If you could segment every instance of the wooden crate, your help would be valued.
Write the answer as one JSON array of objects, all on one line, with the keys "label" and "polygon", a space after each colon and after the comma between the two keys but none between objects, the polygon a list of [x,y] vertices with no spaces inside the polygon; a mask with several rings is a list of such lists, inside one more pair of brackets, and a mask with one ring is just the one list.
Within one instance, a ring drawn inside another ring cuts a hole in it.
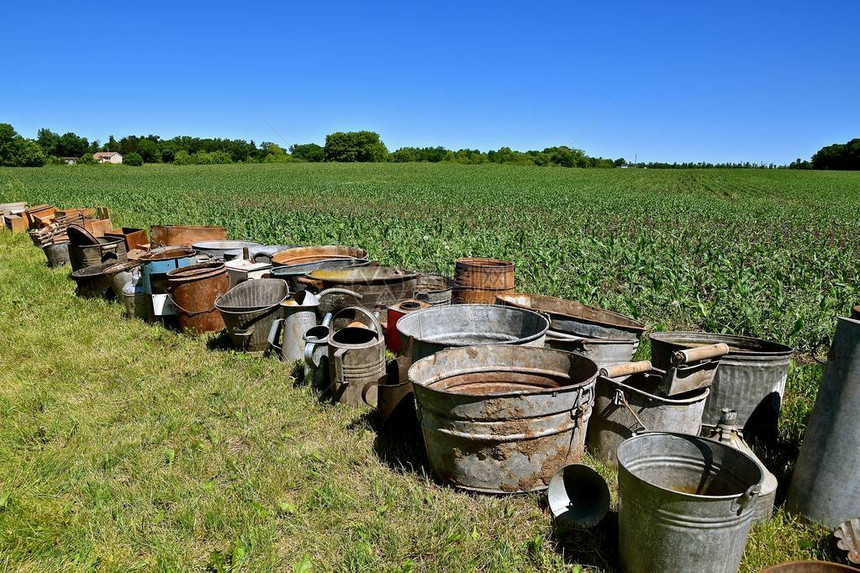
[{"label": "wooden crate", "polygon": [[120,228],[112,229],[104,234],[105,238],[123,239],[125,240],[128,252],[149,243],[148,235],[145,229],[122,227]]},{"label": "wooden crate", "polygon": [[112,221],[109,219],[88,219],[84,221],[84,228],[96,237],[102,237],[113,228]]}]

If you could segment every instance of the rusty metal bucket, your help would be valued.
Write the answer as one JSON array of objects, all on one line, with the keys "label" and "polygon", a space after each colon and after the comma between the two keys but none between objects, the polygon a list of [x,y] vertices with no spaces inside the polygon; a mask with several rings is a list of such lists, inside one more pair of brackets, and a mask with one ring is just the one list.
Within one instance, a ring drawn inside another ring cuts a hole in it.
[{"label": "rusty metal bucket", "polygon": [[791,357],[793,351],[790,347],[774,342],[748,337],[696,332],[667,332],[650,334],[653,364],[657,368],[666,370],[673,365],[673,356],[676,351],[725,342],[729,347],[729,353],[721,358],[719,367],[715,372],[710,396],[706,402],[702,424],[715,427],[719,422],[722,409],[729,408],[737,411],[739,424],[747,436],[753,435],[764,438],[773,438],[776,434],[779,414]]},{"label": "rusty metal bucket", "polygon": [[70,278],[77,284],[76,293],[79,297],[86,298],[103,298],[111,301],[114,297],[111,278],[105,271],[116,264],[113,260],[108,262],[90,266],[77,270],[70,274]]},{"label": "rusty metal bucket", "polygon": [[583,453],[586,427],[591,413],[597,365],[581,356],[548,349],[522,346],[486,345],[442,350],[413,364],[407,373],[414,390],[418,415],[431,468],[441,481],[459,488],[488,493],[513,493],[546,489],[556,472],[567,464],[579,462]]},{"label": "rusty metal bucket", "polygon": [[831,528],[860,515],[860,440],[860,422],[857,415],[860,408],[860,320],[839,317],[824,376],[818,390],[816,401],[803,440],[786,499],[786,506],[789,511]]},{"label": "rusty metal bucket", "polygon": [[46,257],[48,266],[54,268],[66,264],[70,264],[69,247],[69,242],[56,242],[42,247]]},{"label": "rusty metal bucket", "polygon": [[86,245],[70,243],[69,248],[69,257],[71,268],[75,271],[88,267],[110,262],[123,262],[127,260],[127,253],[124,239],[112,239],[98,238],[98,245]]},{"label": "rusty metal bucket", "polygon": [[225,265],[220,261],[213,261],[175,269],[167,272],[168,289],[175,311],[179,328],[184,332],[199,333],[222,331],[225,326],[221,313],[215,307],[215,299],[228,291],[229,283]]},{"label": "rusty metal bucket", "polygon": [[452,294],[452,303],[457,304],[494,304],[497,295],[512,293],[514,289],[514,262],[488,258],[459,258],[455,263],[454,284]]},{"label": "rusty metal bucket", "polygon": [[857,569],[849,566],[836,563],[820,561],[797,561],[772,566],[762,570],[761,573],[857,573]]},{"label": "rusty metal bucket", "polygon": [[[355,406],[365,402],[375,408],[377,404],[377,385],[384,382],[386,375],[385,348],[384,332],[374,313],[360,307],[347,307],[333,314],[332,325],[337,324],[338,320],[351,315],[356,316],[362,315],[372,323],[373,329],[357,326],[348,326],[333,330],[328,341],[328,357],[330,366],[331,392],[334,401]],[[374,386],[362,397],[363,389],[368,385]]]},{"label": "rusty metal bucket", "polygon": [[426,308],[404,316],[397,321],[397,329],[400,334],[405,355],[410,356],[413,361],[423,358],[445,348],[491,344],[542,346],[550,324],[545,316],[528,310],[492,305],[451,305]]},{"label": "rusty metal bucket", "polygon": [[220,311],[228,334],[235,348],[250,352],[265,351],[268,347],[268,337],[273,322],[279,314],[281,303],[290,295],[287,283],[280,279],[256,279],[240,283],[215,300],[214,306]]},{"label": "rusty metal bucket", "polygon": [[693,435],[666,433],[645,433],[624,441],[617,449],[619,496],[618,506],[619,526],[619,551],[622,568],[627,573],[734,573],[738,570],[751,524],[755,502],[763,476],[760,466],[747,455],[725,444]]}]

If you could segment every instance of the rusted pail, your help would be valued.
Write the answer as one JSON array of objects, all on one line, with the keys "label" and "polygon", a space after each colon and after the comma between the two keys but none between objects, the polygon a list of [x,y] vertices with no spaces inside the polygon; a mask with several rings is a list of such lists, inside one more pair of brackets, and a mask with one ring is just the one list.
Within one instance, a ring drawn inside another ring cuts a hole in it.
[{"label": "rusted pail", "polygon": [[105,271],[117,263],[111,261],[110,262],[89,266],[75,271],[71,273],[70,278],[77,284],[76,293],[79,297],[86,298],[103,298],[110,300],[114,298],[114,294],[110,276]]},{"label": "rusted pail", "polygon": [[692,435],[665,433],[645,433],[628,439],[619,446],[617,452],[619,495],[618,507],[619,525],[619,550],[622,568],[627,573],[690,573],[734,573],[738,570],[752,521],[754,505],[763,479],[762,469],[750,457],[726,444]]},{"label": "rusted pail", "polygon": [[69,248],[69,258],[71,266],[74,271],[108,262],[122,262],[127,260],[127,253],[124,239],[115,239],[97,238],[98,244],[94,245],[86,245],[70,243]]},{"label": "rusted pail", "polygon": [[404,316],[397,321],[397,329],[400,334],[404,353],[408,354],[414,362],[445,348],[491,344],[543,346],[549,323],[545,316],[528,310],[492,305],[475,305],[432,306]]},{"label": "rusted pail", "polygon": [[860,320],[839,317],[832,345],[828,354],[829,359],[803,440],[786,499],[786,506],[789,511],[831,528],[860,515],[860,424],[857,413],[860,408]]},{"label": "rusted pail", "polygon": [[228,334],[235,348],[251,352],[264,351],[268,348],[268,338],[273,321],[277,319],[281,303],[290,295],[287,283],[280,279],[257,279],[243,282],[235,286],[222,296],[216,298],[214,305],[221,313]]},{"label": "rusted pail", "polygon": [[183,331],[195,333],[218,332],[224,329],[224,321],[219,310],[215,306],[215,299],[228,291],[229,285],[225,264],[220,261],[213,261],[175,269],[167,272],[168,289],[175,311],[179,328]]},{"label": "rusted pail", "polygon": [[795,561],[772,566],[762,570],[761,573],[857,573],[857,569],[849,566],[836,563],[820,561]]},{"label": "rusted pail", "polygon": [[455,263],[454,285],[452,293],[452,303],[457,304],[494,304],[496,296],[514,292],[514,263],[509,261],[487,258],[459,258]]},{"label": "rusted pail", "polygon": [[519,293],[512,293],[505,295],[499,295],[495,302],[503,305],[529,309],[549,315],[552,330],[559,333],[593,339],[618,340],[639,340],[645,329],[645,325],[629,316],[603,309],[586,305],[579,302],[548,296]]},{"label": "rusted pail", "polygon": [[670,432],[695,435],[699,433],[705,402],[709,394],[708,387],[671,397],[661,396],[656,392],[663,379],[662,372],[652,371],[634,374],[628,377],[611,378],[603,375],[599,375],[596,386],[594,411],[588,426],[587,443],[589,451],[601,460],[614,465],[618,446],[636,433],[651,431]]},{"label": "rusted pail", "polygon": [[43,248],[47,261],[48,266],[52,268],[66,264],[70,264],[69,249],[69,242],[65,241],[66,242],[55,242],[49,245],[44,246]]},{"label": "rusted pail", "polygon": [[375,408],[377,401],[376,385],[383,383],[386,376],[385,343],[383,330],[374,313],[360,307],[346,307],[333,315],[332,324],[336,324],[339,320],[352,315],[356,317],[362,316],[371,323],[373,329],[362,326],[349,326],[332,330],[328,343],[328,356],[329,360],[332,396],[334,401],[352,405],[360,405],[363,401],[362,393],[366,385],[374,386],[365,396],[366,402]]},{"label": "rusted pail", "polygon": [[737,410],[738,422],[745,434],[768,439],[775,437],[782,398],[793,351],[790,347],[774,342],[748,337],[697,332],[663,332],[650,334],[653,366],[666,371],[671,367],[674,352],[695,347],[723,343],[729,346],[729,353],[721,358],[719,367],[715,372],[710,395],[706,402],[702,420],[703,425],[715,426],[719,423],[722,408]]},{"label": "rusted pail", "polygon": [[556,472],[567,464],[580,462],[584,447],[586,427],[591,413],[597,365],[582,356],[549,349],[522,346],[487,345],[442,350],[413,364],[407,373],[414,390],[418,415],[431,468],[440,480],[455,487],[482,492],[511,493],[545,489]]}]

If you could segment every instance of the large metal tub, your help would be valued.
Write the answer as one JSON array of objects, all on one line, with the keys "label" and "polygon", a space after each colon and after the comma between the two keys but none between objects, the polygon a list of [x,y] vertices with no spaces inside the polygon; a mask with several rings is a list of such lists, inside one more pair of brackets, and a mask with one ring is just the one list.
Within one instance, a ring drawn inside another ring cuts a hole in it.
[{"label": "large metal tub", "polygon": [[108,262],[123,262],[127,260],[127,252],[124,239],[113,239],[97,238],[98,244],[88,245],[70,243],[68,248],[70,265],[74,271]]},{"label": "large metal tub", "polygon": [[272,266],[285,266],[306,264],[329,260],[344,259],[365,259],[367,256],[367,251],[359,248],[333,245],[319,246],[297,247],[288,249],[274,253],[271,257]]},{"label": "large metal tub", "polygon": [[333,312],[349,306],[359,306],[369,310],[374,310],[378,307],[386,307],[405,299],[411,298],[416,285],[417,273],[392,267],[367,266],[341,269],[324,269],[313,271],[307,275],[309,279],[320,282],[323,289],[342,288],[361,295],[360,299],[347,294],[335,294],[322,301],[320,309],[321,313]]},{"label": "large metal tub", "polygon": [[860,420],[857,415],[860,410],[860,320],[839,317],[824,376],[818,390],[816,402],[805,433],[786,499],[786,506],[789,511],[831,528],[860,515]]},{"label": "large metal tub", "polygon": [[432,471],[441,481],[459,488],[488,493],[512,493],[545,489],[556,472],[567,464],[579,462],[583,453],[586,428],[591,411],[597,367],[593,362],[581,356],[548,349],[519,346],[489,345],[447,349],[416,362],[407,372],[414,389],[417,410]]},{"label": "large metal tub", "polygon": [[225,227],[215,226],[166,225],[153,225],[150,230],[150,238],[152,247],[173,246],[183,246],[190,247],[193,243],[201,241],[221,241],[226,240],[227,233]]},{"label": "large metal tub", "polygon": [[696,332],[650,333],[653,366],[665,370],[672,366],[672,354],[678,350],[720,343],[729,345],[729,353],[721,358],[712,383],[711,393],[706,403],[702,423],[714,427],[719,421],[722,408],[737,410],[739,424],[747,434],[768,438],[776,436],[780,408],[793,349],[782,344],[749,337]]},{"label": "large metal tub", "polygon": [[592,360],[600,366],[611,364],[631,361],[639,345],[639,339],[614,340],[578,337],[559,333],[551,330],[547,332],[546,346],[555,349],[580,354]]},{"label": "large metal tub", "polygon": [[404,316],[397,321],[397,329],[401,338],[401,348],[414,362],[446,348],[495,344],[543,347],[550,322],[541,314],[527,310],[490,305],[450,305],[426,308]]},{"label": "large metal tub", "polygon": [[621,340],[639,339],[645,330],[645,325],[626,315],[586,305],[578,302],[547,296],[522,293],[507,294],[496,297],[497,304],[529,309],[549,314],[552,329],[561,333],[596,339]]},{"label": "large metal tub", "polygon": [[223,260],[228,260],[242,256],[243,248],[249,248],[249,254],[252,247],[263,247],[261,243],[249,241],[226,240],[224,241],[200,241],[193,243],[192,247],[199,253],[207,254],[213,258]]},{"label": "large metal tub", "polygon": [[619,497],[618,505],[619,527],[619,551],[623,570],[627,573],[737,573],[752,520],[755,502],[763,477],[762,470],[752,458],[726,444],[692,435],[664,433],[645,433],[626,440],[617,449]]}]

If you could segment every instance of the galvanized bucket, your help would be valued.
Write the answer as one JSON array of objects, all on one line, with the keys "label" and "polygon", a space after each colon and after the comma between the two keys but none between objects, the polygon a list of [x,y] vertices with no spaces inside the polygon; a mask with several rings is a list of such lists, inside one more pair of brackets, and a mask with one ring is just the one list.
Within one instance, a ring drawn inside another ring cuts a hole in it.
[{"label": "galvanized bucket", "polygon": [[125,285],[129,282],[140,282],[141,265],[139,261],[127,261],[120,263],[116,263],[106,269],[105,274],[109,276],[114,294],[117,299],[122,299]]},{"label": "galvanized bucket", "polygon": [[225,264],[220,261],[213,261],[171,270],[167,274],[169,294],[174,307],[179,328],[184,332],[198,333],[222,331],[225,326],[221,313],[215,307],[215,300],[228,291],[228,279]]},{"label": "galvanized bucket", "polygon": [[247,351],[265,351],[268,346],[268,337],[273,322],[277,317],[281,304],[289,295],[288,285],[285,281],[278,279],[258,279],[240,283],[221,296],[216,298],[214,305],[221,313],[229,336],[235,348]]},{"label": "galvanized bucket", "polygon": [[671,432],[695,435],[699,433],[705,402],[709,394],[709,389],[705,388],[669,398],[655,394],[655,390],[662,382],[664,372],[653,371],[625,377],[613,378],[600,375],[596,385],[594,411],[590,420],[587,435],[587,445],[591,454],[612,465],[616,464],[616,450],[623,441],[638,433],[650,431]]},{"label": "galvanized bucket", "polygon": [[126,316],[132,318],[138,318],[142,320],[146,320],[150,318],[151,310],[151,296],[144,293],[138,277],[138,279],[129,282],[124,285],[122,291],[122,296],[126,310]]},{"label": "galvanized bucket", "polygon": [[451,304],[454,281],[452,277],[434,274],[422,274],[418,274],[415,290],[412,297],[417,300],[428,303],[432,305],[446,305]]},{"label": "galvanized bucket", "polygon": [[455,305],[451,306],[436,306],[417,311],[400,318],[396,325],[401,337],[403,352],[414,361],[428,356],[444,348],[491,344],[543,346],[549,323],[546,317],[538,313],[527,310],[490,305]]},{"label": "galvanized bucket", "polygon": [[614,340],[587,338],[569,335],[551,330],[548,330],[545,345],[550,348],[580,354],[590,359],[600,366],[616,363],[627,362],[632,359],[639,345],[639,339]]},{"label": "galvanized bucket", "polygon": [[54,268],[66,264],[70,264],[69,246],[69,242],[55,242],[42,248],[46,257],[48,266]]},{"label": "galvanized bucket", "polygon": [[108,262],[123,262],[127,260],[127,253],[124,239],[112,239],[98,238],[99,245],[78,245],[69,243],[69,258],[71,267],[74,271]]},{"label": "galvanized bucket", "polygon": [[306,332],[318,324],[319,297],[303,289],[280,304],[282,317],[275,320],[272,324],[269,336],[269,344],[278,351],[281,360],[289,362],[300,360],[304,357],[306,344],[303,338]]},{"label": "galvanized bucket", "polygon": [[609,510],[611,498],[607,483],[597,471],[585,464],[572,464],[562,468],[552,478],[547,493],[547,501],[556,524],[563,528],[588,528],[596,526],[603,518]]},{"label": "galvanized bucket", "polygon": [[839,317],[824,376],[820,385],[812,414],[804,435],[801,449],[790,484],[785,505],[789,511],[831,528],[860,515],[860,422],[857,415],[860,410],[860,320]]},{"label": "galvanized bucket", "polygon": [[77,284],[76,293],[79,297],[86,298],[103,298],[109,300],[114,299],[114,294],[110,276],[104,272],[117,263],[111,261],[77,270],[70,274],[70,278]]},{"label": "galvanized bucket", "polygon": [[709,426],[718,424],[722,409],[729,408],[737,411],[739,424],[746,435],[753,435],[769,439],[775,437],[781,403],[793,350],[787,346],[773,342],[749,337],[693,332],[650,333],[653,365],[657,368],[665,370],[672,366],[672,354],[678,350],[725,342],[729,347],[729,353],[721,358],[719,367],[715,373],[710,395],[705,406],[702,423]]},{"label": "galvanized bucket", "polygon": [[548,349],[505,345],[486,345],[442,350],[413,364],[407,373],[414,390],[418,415],[431,468],[441,481],[459,488],[489,493],[512,493],[546,489],[555,473],[565,465],[579,462],[583,453],[586,428],[591,411],[597,367],[593,362],[581,356]]},{"label": "galvanized bucket", "polygon": [[[361,307],[348,307],[334,314],[331,324],[335,325],[340,317],[364,315],[372,324],[373,330],[362,326],[349,326],[333,330],[329,337],[328,346],[332,397],[334,401],[356,406],[365,402],[374,407],[377,403],[376,385],[383,383],[386,377],[385,344],[383,329],[373,313]],[[374,386],[368,392],[363,395],[364,386]]]},{"label": "galvanized bucket", "polygon": [[757,463],[745,454],[725,444],[692,435],[665,433],[645,433],[624,441],[617,449],[619,496],[618,506],[619,526],[619,550],[622,568],[627,573],[690,573],[737,573],[752,520],[754,503],[764,475]]}]

